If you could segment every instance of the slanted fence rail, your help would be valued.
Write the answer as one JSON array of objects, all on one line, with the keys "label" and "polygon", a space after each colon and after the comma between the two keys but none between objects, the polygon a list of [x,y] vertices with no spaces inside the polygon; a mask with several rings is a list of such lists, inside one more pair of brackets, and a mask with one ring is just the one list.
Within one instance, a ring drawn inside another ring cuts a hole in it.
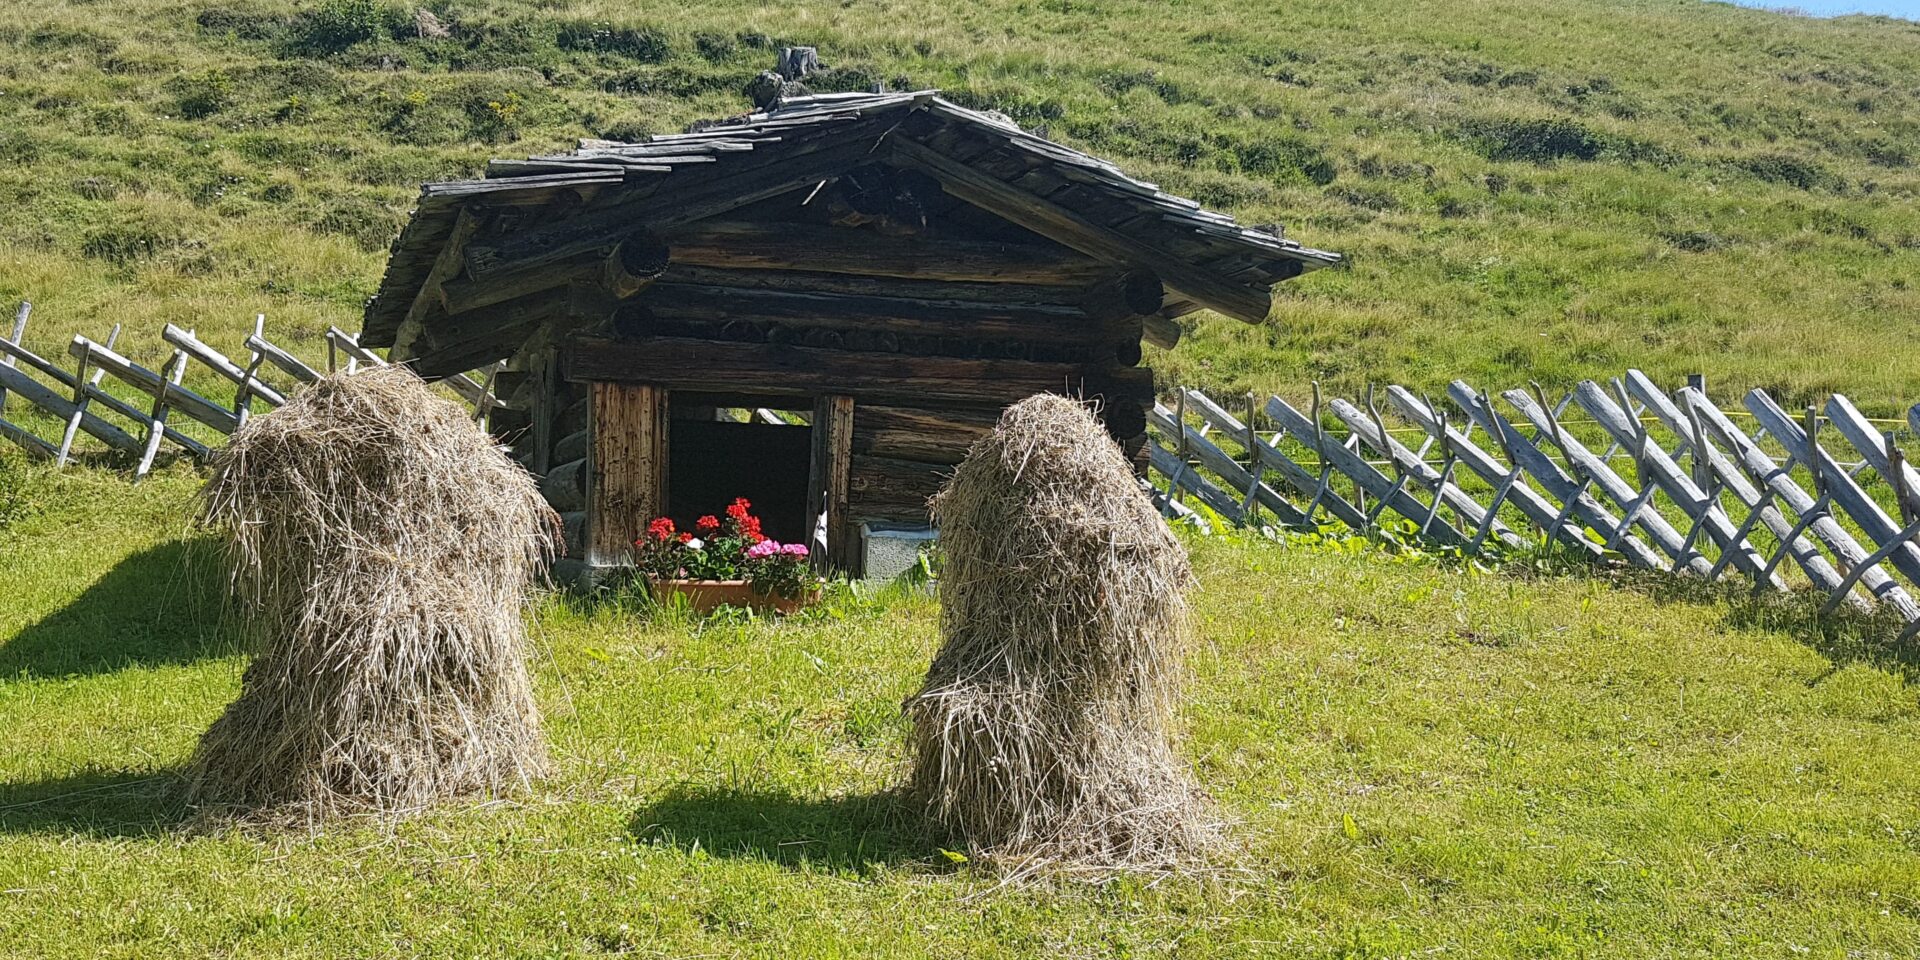
[{"label": "slanted fence rail", "polygon": [[1198,390],[1184,389],[1151,411],[1148,458],[1157,500],[1168,515],[1195,517],[1195,502],[1228,523],[1307,530],[1333,524],[1394,540],[1412,540],[1469,554],[1550,542],[1575,554],[1715,581],[1737,576],[1760,592],[1787,592],[1803,582],[1825,593],[1824,616],[1844,604],[1865,612],[1889,608],[1903,624],[1898,640],[1912,643],[1920,627],[1920,471],[1900,443],[1920,435],[1920,404],[1908,411],[1904,422],[1868,419],[1843,395],[1793,416],[1763,390],[1749,392],[1740,411],[1724,411],[1710,400],[1700,378],[1667,392],[1638,370],[1610,382],[1583,381],[1556,402],[1538,387],[1492,395],[1456,380],[1442,403],[1398,386],[1369,391],[1361,403],[1315,396],[1306,412],[1278,397],[1224,404]]},{"label": "slanted fence rail", "polygon": [[[159,370],[148,368],[117,351],[118,325],[101,342],[76,334],[66,347],[72,370],[27,348],[25,338],[33,306],[23,301],[6,336],[0,338],[0,435],[34,456],[63,466],[74,456],[80,436],[91,437],[110,451],[131,460],[136,478],[149,472],[164,447],[203,461],[218,438],[230,435],[259,407],[279,407],[298,384],[317,380],[322,372],[266,338],[264,314],[256,317],[253,332],[246,340],[247,360],[239,363],[198,338],[195,331],[168,324],[161,337],[171,352]],[[498,404],[492,388],[500,363],[481,372],[450,377],[442,382],[474,410],[475,420],[483,420]],[[326,371],[385,365],[386,360],[337,327],[328,329]],[[218,400],[184,384],[189,366],[203,366],[232,389],[231,399]],[[62,427],[56,439],[33,432],[17,413],[9,415],[9,404],[29,406]],[[198,426],[199,439],[182,428],[175,415]],[[270,368],[279,385],[269,381],[265,368]]]}]

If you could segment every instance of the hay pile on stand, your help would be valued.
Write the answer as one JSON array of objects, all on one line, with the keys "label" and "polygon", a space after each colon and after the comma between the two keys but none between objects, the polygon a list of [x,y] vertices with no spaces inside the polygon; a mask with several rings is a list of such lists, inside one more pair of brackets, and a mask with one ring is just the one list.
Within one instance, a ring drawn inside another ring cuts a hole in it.
[{"label": "hay pile on stand", "polygon": [[456,794],[496,795],[523,786],[540,773],[547,757],[529,677],[521,608],[533,580],[550,554],[559,523],[531,480],[459,407],[401,368],[322,378],[277,410],[248,420],[217,458],[203,496],[203,521],[226,534],[236,612],[255,645],[240,696],[202,737],[188,774],[189,800],[227,812],[317,817],[340,813],[403,814]]},{"label": "hay pile on stand", "polygon": [[1184,550],[1143,493],[1119,449],[1086,406],[1061,397],[1039,394],[1009,408],[932,503],[944,553],[940,581],[942,643],[921,690],[906,705],[913,725],[911,794],[974,854],[1011,869],[1160,869],[1198,863],[1221,837],[1210,804],[1169,742],[1172,711],[1183,680],[1189,567]]}]

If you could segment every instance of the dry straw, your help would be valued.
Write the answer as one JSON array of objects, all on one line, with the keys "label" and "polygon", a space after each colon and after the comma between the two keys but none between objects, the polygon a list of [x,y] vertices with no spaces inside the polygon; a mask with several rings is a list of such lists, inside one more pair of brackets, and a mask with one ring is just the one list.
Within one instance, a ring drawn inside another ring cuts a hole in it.
[{"label": "dry straw", "polygon": [[236,612],[256,647],[238,698],[204,735],[188,773],[189,799],[218,811],[314,818],[343,813],[405,814],[452,795],[498,795],[523,786],[542,771],[547,757],[527,668],[522,603],[554,544],[558,522],[530,479],[461,409],[400,367],[322,378],[270,413],[251,419],[217,458],[203,496],[203,521],[225,533]]},{"label": "dry straw", "polygon": [[920,692],[908,701],[915,757],[909,791],[976,856],[1012,870],[1157,870],[1199,864],[1221,838],[1219,821],[1170,741],[1173,707],[1183,681],[1189,568],[1185,552],[1141,490],[1124,457],[1086,406],[1061,397],[1041,394],[1008,408],[992,433],[978,442],[933,504],[944,553],[940,580],[942,644]]}]

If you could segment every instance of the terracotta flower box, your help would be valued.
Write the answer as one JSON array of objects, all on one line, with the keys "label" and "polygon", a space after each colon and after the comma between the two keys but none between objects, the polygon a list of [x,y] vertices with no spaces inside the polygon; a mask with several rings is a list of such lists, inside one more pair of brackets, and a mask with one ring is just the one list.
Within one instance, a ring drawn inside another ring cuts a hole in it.
[{"label": "terracotta flower box", "polygon": [[674,596],[683,596],[692,610],[699,614],[708,613],[721,606],[737,606],[763,612],[792,613],[818,602],[820,591],[816,589],[798,597],[790,598],[771,593],[755,593],[746,580],[673,580],[653,580],[651,587],[653,599],[662,604],[671,603]]}]

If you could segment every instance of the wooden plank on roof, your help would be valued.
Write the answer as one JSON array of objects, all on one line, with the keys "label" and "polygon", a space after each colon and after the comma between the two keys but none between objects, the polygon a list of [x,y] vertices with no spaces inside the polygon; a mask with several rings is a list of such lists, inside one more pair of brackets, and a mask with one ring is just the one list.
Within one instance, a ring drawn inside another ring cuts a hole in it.
[{"label": "wooden plank on roof", "polygon": [[866,159],[878,147],[876,141],[864,136],[854,140],[807,144],[772,161],[690,182],[687,188],[661,192],[636,200],[609,204],[559,223],[471,246],[467,260],[468,275],[475,277],[567,259],[609,247],[642,226],[663,232],[675,226],[706,218],[825,179]]},{"label": "wooden plank on roof", "polygon": [[1192,263],[1113,230],[1049,200],[1035,197],[907,138],[893,138],[893,155],[937,177],[954,195],[1035,232],[1097,258],[1148,269],[1159,275],[1169,288],[1218,311],[1250,323],[1263,323],[1271,304],[1271,291],[1236,283]]}]

